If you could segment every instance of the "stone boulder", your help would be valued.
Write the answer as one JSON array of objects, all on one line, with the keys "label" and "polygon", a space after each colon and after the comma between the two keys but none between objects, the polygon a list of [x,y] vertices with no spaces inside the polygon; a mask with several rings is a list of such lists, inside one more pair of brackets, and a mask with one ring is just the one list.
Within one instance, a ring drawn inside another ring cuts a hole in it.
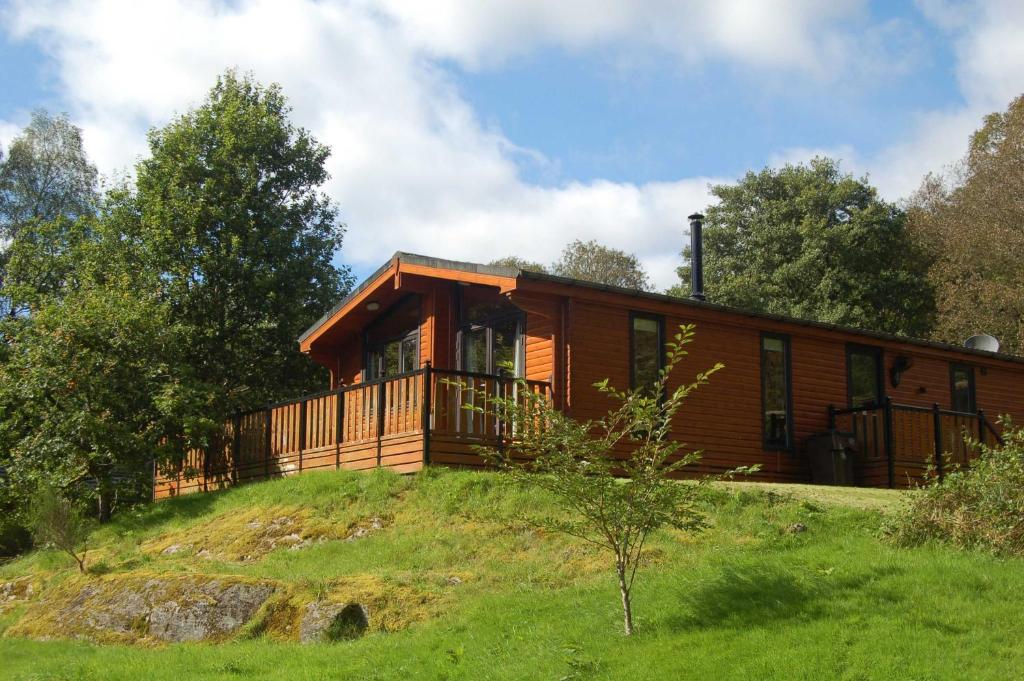
[{"label": "stone boulder", "polygon": [[208,577],[200,575],[110,575],[78,586],[69,585],[50,595],[32,612],[27,613],[8,633],[43,638],[76,638],[102,642],[135,642],[147,640],[169,642],[220,640],[228,637],[253,619],[261,607],[278,588],[274,583],[235,577]]},{"label": "stone boulder", "polygon": [[301,643],[329,642],[354,639],[363,635],[369,627],[369,615],[366,607],[358,603],[334,603],[318,601],[307,605],[300,626],[300,639]]}]

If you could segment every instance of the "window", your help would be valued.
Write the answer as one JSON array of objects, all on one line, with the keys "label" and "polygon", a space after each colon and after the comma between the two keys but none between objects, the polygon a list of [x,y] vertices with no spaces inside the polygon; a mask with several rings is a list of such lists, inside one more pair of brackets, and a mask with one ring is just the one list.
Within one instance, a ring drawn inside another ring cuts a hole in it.
[{"label": "window", "polygon": [[847,375],[848,399],[850,407],[869,407],[881,404],[884,390],[882,360],[882,351],[878,347],[855,345],[847,345]]},{"label": "window", "polygon": [[662,317],[632,313],[630,317],[630,384],[633,389],[653,387],[664,364],[663,322]]},{"label": "window", "polygon": [[526,318],[521,310],[493,291],[482,287],[464,287],[460,289],[460,313],[462,322],[459,333],[461,369],[469,372],[496,375],[503,373],[522,377],[524,368],[523,328]]},{"label": "window", "polygon": [[951,379],[952,411],[972,413],[977,412],[976,397],[975,377],[973,367],[960,364],[951,364]]},{"label": "window", "polygon": [[790,449],[792,445],[792,410],[791,389],[790,342],[788,337],[774,334],[761,334],[761,368],[764,446],[773,449]]},{"label": "window", "polygon": [[417,370],[419,364],[419,335],[420,313],[418,296],[411,296],[400,301],[378,317],[366,330],[364,341],[366,349],[365,362],[365,374],[367,381]]}]

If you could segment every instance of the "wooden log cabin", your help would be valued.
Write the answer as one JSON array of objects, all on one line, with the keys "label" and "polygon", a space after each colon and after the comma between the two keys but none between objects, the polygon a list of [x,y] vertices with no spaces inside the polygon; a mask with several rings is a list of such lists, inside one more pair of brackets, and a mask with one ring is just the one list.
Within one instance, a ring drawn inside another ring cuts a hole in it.
[{"label": "wooden log cabin", "polygon": [[681,298],[573,280],[543,273],[398,253],[299,338],[300,349],[331,372],[329,390],[236,417],[227,427],[223,452],[192,452],[178,468],[155,474],[155,499],[323,467],[361,469],[383,466],[409,473],[430,464],[481,466],[475,445],[498,443],[503,427],[459,406],[509,388],[512,379],[498,375],[505,363],[568,414],[582,419],[601,415],[610,406],[592,384],[607,377],[618,387],[650,382],[663,361],[663,343],[682,324],[696,324],[696,337],[673,381],[690,381],[695,373],[721,361],[726,367],[689,398],[674,424],[673,437],[704,454],[696,470],[719,471],[742,465],[760,464],[759,480],[809,483],[813,476],[808,444],[817,433],[847,432],[856,485],[906,486],[921,478],[929,466],[945,469],[968,460],[973,453],[964,442],[965,432],[992,444],[998,440],[1001,414],[1024,421],[1024,358],[773,315],[748,312],[706,302],[700,296]]}]

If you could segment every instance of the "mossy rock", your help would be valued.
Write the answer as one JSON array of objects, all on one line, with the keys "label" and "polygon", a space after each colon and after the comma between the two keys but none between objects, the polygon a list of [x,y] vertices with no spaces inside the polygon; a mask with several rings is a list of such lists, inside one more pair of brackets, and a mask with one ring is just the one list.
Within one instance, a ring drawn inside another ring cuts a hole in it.
[{"label": "mossy rock", "polygon": [[103,643],[219,641],[230,637],[254,618],[268,598],[281,588],[277,583],[234,576],[222,576],[128,573],[70,580],[44,596],[14,625],[4,633],[8,636],[22,636],[40,639],[63,638],[83,639]]}]

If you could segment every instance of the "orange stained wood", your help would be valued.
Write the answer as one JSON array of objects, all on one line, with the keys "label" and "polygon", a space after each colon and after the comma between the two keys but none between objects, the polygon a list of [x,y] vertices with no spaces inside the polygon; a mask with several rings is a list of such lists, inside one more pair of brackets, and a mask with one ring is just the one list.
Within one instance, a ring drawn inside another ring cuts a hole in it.
[{"label": "orange stained wood", "polygon": [[[555,403],[578,419],[599,417],[611,406],[592,384],[607,377],[617,386],[629,386],[630,312],[661,315],[669,339],[680,324],[695,324],[697,333],[689,355],[672,379],[674,386],[720,361],[726,366],[688,400],[674,426],[673,436],[689,448],[703,450],[702,470],[718,471],[741,465],[759,464],[763,480],[809,480],[809,464],[802,444],[810,436],[828,429],[828,406],[847,406],[847,344],[874,346],[883,353],[885,393],[898,403],[951,409],[950,366],[954,361],[974,368],[977,403],[993,421],[1002,413],[1024,421],[1024,362],[794,320],[773,318],[677,299],[636,295],[622,291],[524,275],[517,278],[397,259],[302,345],[317,360],[333,368],[341,385],[359,381],[363,362],[360,331],[375,317],[364,310],[368,300],[392,302],[412,292],[420,296],[420,365],[429,360],[435,368],[457,368],[457,291],[462,285],[488,287],[495,297],[505,297],[524,312],[525,378],[550,382]],[[790,342],[794,446],[788,452],[766,448],[763,443],[761,380],[761,333],[786,335]],[[449,441],[439,432],[436,442],[440,453],[467,464],[471,446]],[[913,363],[894,386],[889,375],[897,356]],[[899,422],[903,438],[922,437],[922,423]],[[331,327],[345,327],[345,333],[331,335]]]}]

